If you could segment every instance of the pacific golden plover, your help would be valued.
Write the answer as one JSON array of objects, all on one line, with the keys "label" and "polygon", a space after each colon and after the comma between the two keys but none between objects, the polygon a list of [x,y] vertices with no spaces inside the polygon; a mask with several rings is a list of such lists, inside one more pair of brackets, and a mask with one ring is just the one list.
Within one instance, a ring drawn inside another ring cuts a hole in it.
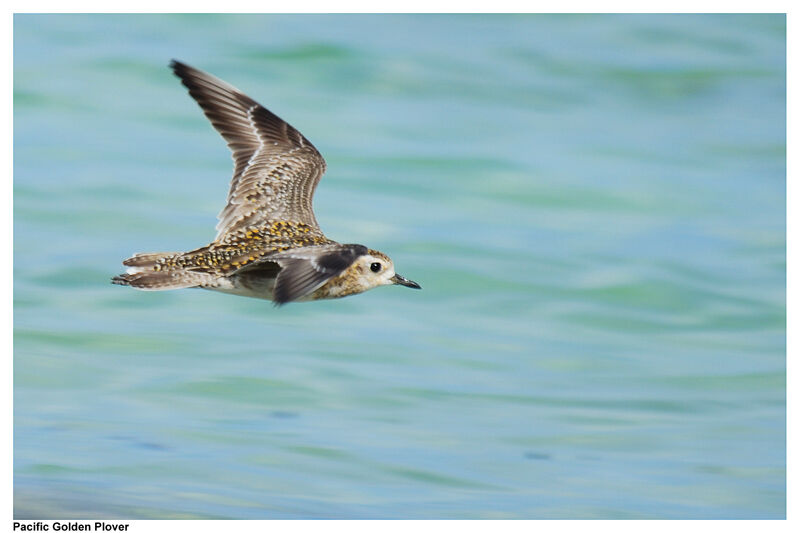
[{"label": "pacific golden plover", "polygon": [[123,262],[128,271],[112,279],[113,283],[145,290],[166,290],[195,287],[238,295],[272,300],[279,305],[287,302],[337,298],[359,293],[378,286],[398,284],[419,290],[420,285],[396,273],[391,259],[383,253],[359,244],[341,244],[327,238],[318,225],[312,207],[312,198],[316,187],[326,168],[324,158],[300,132],[230,84],[173,59],[170,66],[231,149],[234,161],[234,170],[226,205],[219,215],[216,238],[212,243],[189,252],[138,253]]}]

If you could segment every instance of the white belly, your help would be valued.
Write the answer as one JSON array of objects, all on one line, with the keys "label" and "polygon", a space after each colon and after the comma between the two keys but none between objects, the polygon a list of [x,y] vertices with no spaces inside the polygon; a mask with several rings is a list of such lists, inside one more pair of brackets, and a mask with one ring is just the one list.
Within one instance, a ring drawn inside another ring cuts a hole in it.
[{"label": "white belly", "polygon": [[220,278],[216,280],[214,285],[201,286],[203,289],[235,295],[269,300],[273,300],[273,291],[275,283],[275,278],[256,278],[250,277],[246,279],[235,275],[233,276]]}]

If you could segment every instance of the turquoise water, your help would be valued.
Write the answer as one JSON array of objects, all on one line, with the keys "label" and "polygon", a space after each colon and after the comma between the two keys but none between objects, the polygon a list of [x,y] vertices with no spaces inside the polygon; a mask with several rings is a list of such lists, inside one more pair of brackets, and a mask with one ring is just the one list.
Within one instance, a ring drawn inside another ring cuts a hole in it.
[{"label": "turquoise water", "polygon": [[[14,99],[14,401],[15,514],[17,518],[784,518],[786,497],[785,17],[777,16],[15,16]],[[191,290],[147,294],[108,283],[132,252],[191,249],[210,241],[232,169],[227,148],[166,66],[173,56],[215,74],[244,90],[302,131],[325,154],[329,171],[317,190],[316,215],[329,237],[382,249],[423,291],[384,287],[350,299],[274,307],[267,302]]]}]

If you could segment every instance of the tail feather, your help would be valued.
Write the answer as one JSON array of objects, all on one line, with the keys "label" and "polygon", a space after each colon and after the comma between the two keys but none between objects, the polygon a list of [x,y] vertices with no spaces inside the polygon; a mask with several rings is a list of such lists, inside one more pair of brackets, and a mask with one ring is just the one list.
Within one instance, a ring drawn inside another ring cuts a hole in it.
[{"label": "tail feather", "polygon": [[140,272],[128,273],[119,275],[112,278],[112,283],[120,285],[129,286],[142,290],[151,290],[155,291],[194,287],[210,284],[215,278],[209,274],[200,272],[194,272],[182,270],[164,271]]},{"label": "tail feather", "polygon": [[138,253],[122,262],[128,267],[127,272],[113,277],[111,282],[118,285],[129,286],[142,290],[168,290],[192,287],[210,284],[216,279],[211,274],[180,269],[157,269],[156,265],[161,259],[180,255],[180,252],[161,252],[157,253]]},{"label": "tail feather", "polygon": [[138,253],[123,261],[124,265],[132,267],[141,267],[145,268],[154,266],[160,259],[178,256],[181,252],[154,252],[152,253]]}]

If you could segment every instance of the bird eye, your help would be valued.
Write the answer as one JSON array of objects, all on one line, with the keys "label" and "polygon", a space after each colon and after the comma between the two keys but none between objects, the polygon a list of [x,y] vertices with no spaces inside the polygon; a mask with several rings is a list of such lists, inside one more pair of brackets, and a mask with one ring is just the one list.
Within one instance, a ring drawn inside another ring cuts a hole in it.
[{"label": "bird eye", "polygon": [[373,262],[370,267],[371,271],[376,273],[380,271],[381,269],[381,264],[377,262]]}]

